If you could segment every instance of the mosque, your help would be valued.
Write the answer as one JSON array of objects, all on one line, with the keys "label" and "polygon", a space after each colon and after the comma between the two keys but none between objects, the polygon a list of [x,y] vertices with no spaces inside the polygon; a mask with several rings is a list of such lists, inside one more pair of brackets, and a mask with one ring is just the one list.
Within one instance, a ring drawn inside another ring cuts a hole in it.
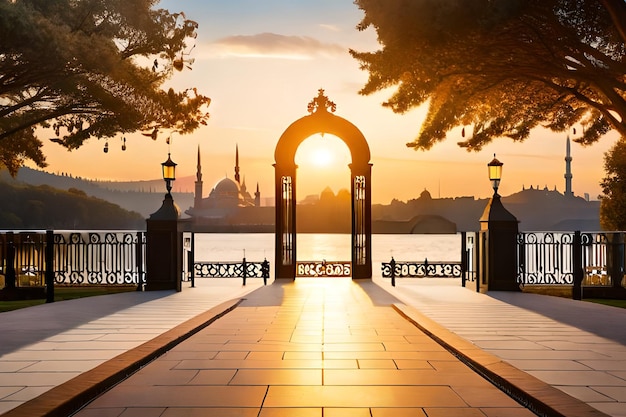
[{"label": "mosque", "polygon": [[237,144],[235,156],[234,179],[226,177],[217,182],[206,197],[204,197],[200,148],[198,146],[196,179],[195,183],[194,204],[185,212],[191,217],[196,228],[205,228],[209,226],[213,229],[218,229],[226,227],[232,228],[238,225],[273,225],[273,208],[267,207],[261,207],[261,195],[258,182],[254,196],[247,189],[245,178],[241,179],[239,160],[239,152]]},{"label": "mosque", "polygon": [[[258,182],[254,194],[248,191],[245,179],[240,173],[238,145],[235,154],[234,178],[225,177],[218,182],[204,198],[200,149],[198,148],[194,203],[186,212],[190,217],[193,230],[199,232],[257,232],[270,233],[274,232],[275,212],[273,205],[262,206]],[[508,208],[520,221],[520,230],[599,230],[599,202],[575,196],[572,185],[572,160],[569,136],[566,142],[565,169],[565,190],[562,194],[555,189],[524,186],[521,191],[502,198]],[[378,233],[449,233],[458,230],[472,231],[481,228],[478,221],[487,201],[470,197],[442,198],[435,199],[424,189],[419,198],[402,203],[396,201],[389,205],[374,204],[372,214],[373,229]],[[329,189],[325,189],[317,200],[300,203],[298,210],[298,231],[304,233],[349,233],[351,228],[349,212],[350,196],[348,191],[342,190],[336,195]]]}]

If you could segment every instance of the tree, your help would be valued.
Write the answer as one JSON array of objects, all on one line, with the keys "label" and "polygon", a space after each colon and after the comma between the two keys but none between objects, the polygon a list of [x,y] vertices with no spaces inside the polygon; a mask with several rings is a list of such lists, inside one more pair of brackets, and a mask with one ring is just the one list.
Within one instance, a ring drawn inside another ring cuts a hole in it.
[{"label": "tree", "polygon": [[[424,151],[445,138],[447,131],[461,126],[464,138],[458,145],[476,151],[496,137],[508,137],[522,142],[534,127],[541,126],[560,132],[579,122],[584,132],[574,140],[589,145],[613,128],[626,138],[626,1],[619,0],[354,0],[366,14],[357,29],[375,28],[382,49],[375,52],[350,52],[369,73],[369,80],[360,92],[366,95],[395,86],[395,91],[385,105],[400,114],[427,102],[429,106],[426,119],[416,139],[407,146]],[[469,131],[465,138],[465,126]]]},{"label": "tree", "polygon": [[626,141],[622,138],[605,154],[604,161],[604,165],[606,176],[601,183],[603,194],[600,198],[601,202],[600,211],[600,224],[604,230],[626,230]]},{"label": "tree", "polygon": [[49,131],[42,132],[40,128],[52,128],[55,136],[52,140],[69,149],[79,148],[88,138],[108,138],[120,133],[140,131],[156,140],[159,131],[166,130],[188,133],[207,121],[210,100],[193,89],[180,92],[163,90],[163,84],[174,72],[192,64],[187,55],[196,36],[197,23],[186,18],[184,14],[152,8],[159,0],[0,0],[0,162],[14,175],[27,159],[42,167],[46,165],[39,136],[52,135]]}]

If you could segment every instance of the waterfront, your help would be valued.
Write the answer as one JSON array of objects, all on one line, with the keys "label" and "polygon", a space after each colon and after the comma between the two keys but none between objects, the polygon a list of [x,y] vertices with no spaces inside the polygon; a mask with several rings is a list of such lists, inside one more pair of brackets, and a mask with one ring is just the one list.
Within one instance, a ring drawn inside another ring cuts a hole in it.
[{"label": "waterfront", "polygon": [[[426,258],[430,261],[461,261],[461,234],[374,234],[372,238],[372,250],[373,270],[376,275],[381,269],[381,262],[388,262],[393,256],[396,261],[422,261]],[[273,263],[274,259],[274,234],[206,234],[196,233],[195,238],[195,261],[234,261],[242,259],[244,255],[248,261],[260,261],[267,259]],[[349,261],[351,257],[350,252],[350,234],[297,234],[297,260],[302,261],[322,260],[333,261]]]}]

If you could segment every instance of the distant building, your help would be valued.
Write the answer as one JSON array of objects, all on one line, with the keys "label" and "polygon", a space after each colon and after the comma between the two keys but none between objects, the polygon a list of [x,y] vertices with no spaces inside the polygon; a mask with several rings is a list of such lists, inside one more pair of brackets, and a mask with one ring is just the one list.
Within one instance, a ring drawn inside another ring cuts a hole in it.
[{"label": "distant building", "polygon": [[[234,180],[226,177],[218,181],[205,198],[203,192],[202,170],[200,148],[198,147],[196,180],[195,184],[194,203],[186,212],[197,223],[221,225],[241,223],[242,209],[255,208],[261,208],[261,195],[258,183],[253,197],[247,189],[245,178],[241,180],[238,145],[236,146],[234,174]],[[254,218],[257,213],[246,210],[245,217]]]}]

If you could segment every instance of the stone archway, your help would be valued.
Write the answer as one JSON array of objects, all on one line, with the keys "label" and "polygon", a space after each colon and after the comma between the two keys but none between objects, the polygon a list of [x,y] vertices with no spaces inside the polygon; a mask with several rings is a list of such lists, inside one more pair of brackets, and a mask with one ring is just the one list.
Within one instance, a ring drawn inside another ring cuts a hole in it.
[{"label": "stone archway", "polygon": [[318,95],[308,105],[309,114],[297,120],[288,127],[280,137],[275,150],[275,210],[276,214],[275,233],[275,278],[294,278],[296,273],[296,173],[295,154],[300,144],[314,134],[331,134],[337,136],[348,146],[352,161],[349,167],[351,172],[352,228],[351,246],[352,278],[372,278],[371,231],[371,175],[370,150],[364,136],[357,127],[345,119],[333,114],[336,107],[324,94],[324,90],[320,89]]}]

